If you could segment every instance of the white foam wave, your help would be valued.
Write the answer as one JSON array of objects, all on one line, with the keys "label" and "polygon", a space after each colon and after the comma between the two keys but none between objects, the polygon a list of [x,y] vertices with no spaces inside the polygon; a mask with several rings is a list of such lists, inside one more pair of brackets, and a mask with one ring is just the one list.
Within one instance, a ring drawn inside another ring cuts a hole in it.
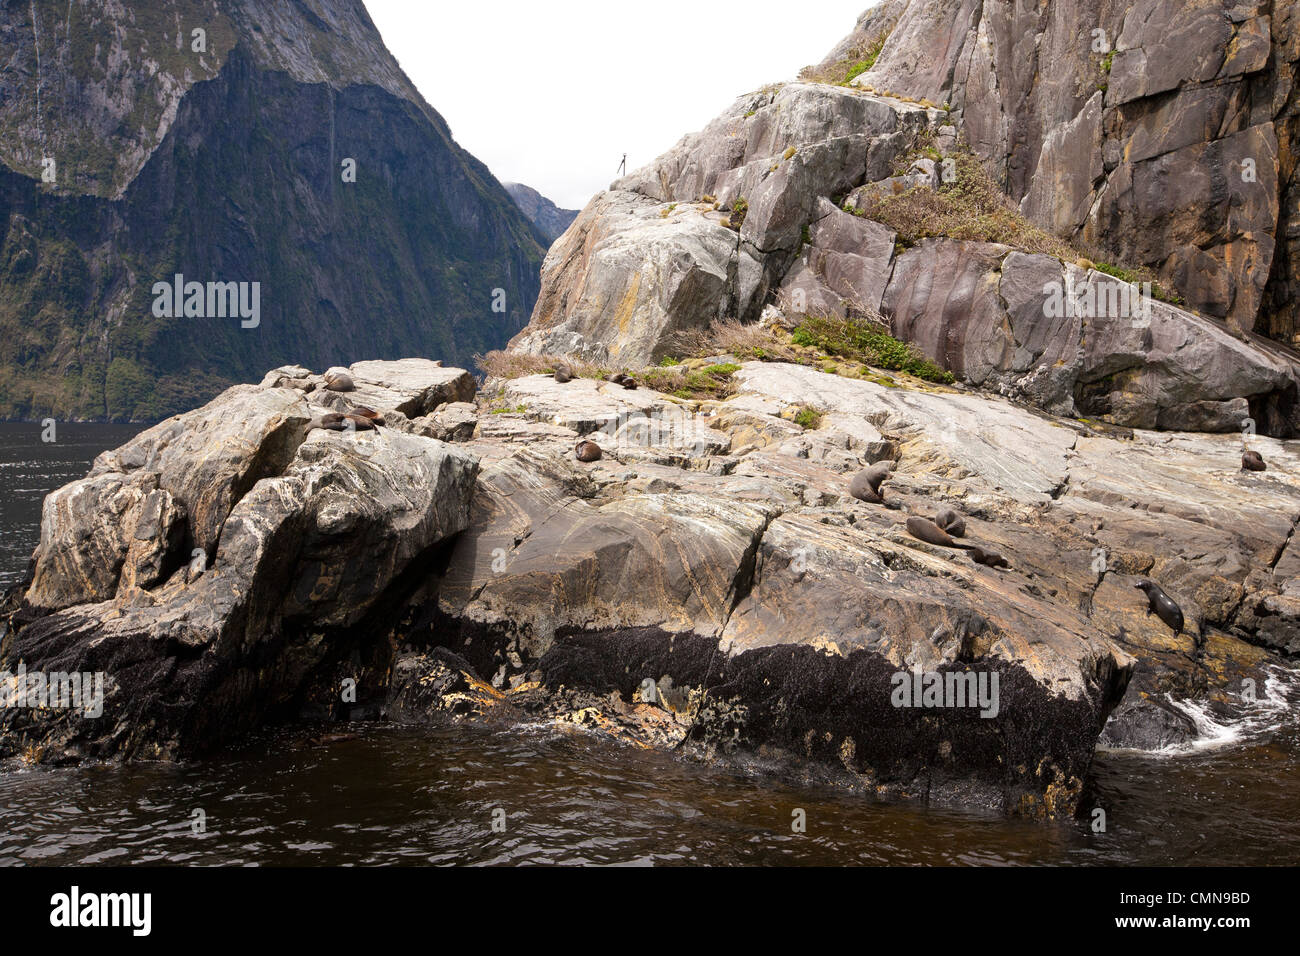
[{"label": "white foam wave", "polygon": [[1177,700],[1166,694],[1166,700],[1174,709],[1188,717],[1197,728],[1198,736],[1192,741],[1169,745],[1152,753],[1169,756],[1199,753],[1231,746],[1252,740],[1275,731],[1289,721],[1294,721],[1300,701],[1300,672],[1273,665],[1267,669],[1263,693],[1253,701],[1240,700],[1241,715],[1233,719],[1215,717],[1208,701]]}]

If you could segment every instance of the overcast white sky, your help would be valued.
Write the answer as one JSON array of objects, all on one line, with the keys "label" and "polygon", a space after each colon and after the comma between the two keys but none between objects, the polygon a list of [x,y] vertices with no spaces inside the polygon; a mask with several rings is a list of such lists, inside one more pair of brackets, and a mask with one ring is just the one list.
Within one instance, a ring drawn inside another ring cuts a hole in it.
[{"label": "overcast white sky", "polygon": [[820,61],[853,27],[858,16],[876,0],[657,0],[364,0],[389,49],[431,105],[446,118],[457,141],[486,164],[500,180],[527,183],[564,208],[579,208],[614,179],[623,153],[627,152],[629,171],[650,161],[687,134],[704,126],[740,95],[774,81],[793,79],[803,66]]}]

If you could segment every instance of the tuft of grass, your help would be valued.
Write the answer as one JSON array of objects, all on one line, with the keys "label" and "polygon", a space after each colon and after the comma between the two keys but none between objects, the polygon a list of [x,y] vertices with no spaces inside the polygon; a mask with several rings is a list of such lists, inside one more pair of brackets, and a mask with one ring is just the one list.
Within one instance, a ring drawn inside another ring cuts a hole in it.
[{"label": "tuft of grass", "polygon": [[684,355],[705,356],[724,354],[733,355],[742,360],[752,360],[795,363],[801,361],[802,354],[790,344],[788,335],[780,334],[770,328],[741,322],[733,318],[718,320],[706,329],[695,329],[679,332],[673,338],[673,347]]},{"label": "tuft of grass", "polygon": [[1154,275],[1147,269],[1127,269],[1104,262],[1094,262],[1093,266],[1096,270],[1126,283],[1139,285],[1145,282],[1151,282],[1151,295],[1155,298],[1174,305],[1181,305],[1183,301],[1176,293],[1165,289],[1156,281]]},{"label": "tuft of grass", "polygon": [[730,218],[734,228],[739,229],[743,224],[748,212],[749,206],[747,200],[743,197],[739,197],[733,202]]},{"label": "tuft of grass", "polygon": [[813,82],[844,86],[848,86],[857,78],[874,67],[892,30],[892,23],[876,35],[865,47],[850,51],[848,56],[824,68],[808,67],[801,71],[799,78],[806,82]]},{"label": "tuft of grass", "polygon": [[905,372],[923,380],[943,384],[952,384],[955,380],[953,375],[920,354],[912,345],[897,340],[882,326],[873,322],[854,318],[808,315],[795,330],[791,338],[793,344],[816,349],[825,354],[888,370]]},{"label": "tuft of grass", "polygon": [[802,406],[792,417],[792,421],[805,429],[810,430],[818,428],[821,423],[824,414],[819,410],[810,406]]},{"label": "tuft of grass", "polygon": [[787,161],[793,158],[799,152],[796,146],[792,146],[787,148],[783,154],[783,159]]},{"label": "tuft of grass", "polygon": [[728,363],[710,365],[702,368],[690,369],[680,365],[669,367],[654,367],[643,370],[639,377],[648,388],[686,400],[721,400],[735,393],[735,384],[732,380],[734,373],[740,370],[741,366]]}]

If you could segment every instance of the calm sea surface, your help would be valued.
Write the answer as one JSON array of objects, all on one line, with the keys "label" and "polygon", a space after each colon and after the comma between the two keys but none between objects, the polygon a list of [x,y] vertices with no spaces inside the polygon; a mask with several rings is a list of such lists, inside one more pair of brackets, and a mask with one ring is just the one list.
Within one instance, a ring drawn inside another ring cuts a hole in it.
[{"label": "calm sea surface", "polygon": [[[1077,864],[1121,865],[1300,864],[1300,680],[1283,673],[1272,687],[1276,707],[1250,725],[1218,726],[1205,720],[1202,745],[1179,754],[1100,753],[1094,765],[1091,802],[1107,809],[1106,833],[1093,833],[1085,821],[1040,825],[988,815],[872,801],[833,790],[798,788],[612,743],[577,731],[543,727],[413,730],[372,724],[314,729],[345,738],[311,741],[311,728],[284,729],[260,736],[226,757],[197,765],[141,765],[0,773],[0,864],[123,863],[219,864],[570,863],[757,865],[808,864]],[[127,426],[60,426],[56,444],[41,443],[39,426],[0,424],[0,587],[19,582],[39,533],[40,501],[46,493],[84,474],[95,455],[128,439],[137,429]],[[791,833],[792,812],[806,811],[807,833]]]}]

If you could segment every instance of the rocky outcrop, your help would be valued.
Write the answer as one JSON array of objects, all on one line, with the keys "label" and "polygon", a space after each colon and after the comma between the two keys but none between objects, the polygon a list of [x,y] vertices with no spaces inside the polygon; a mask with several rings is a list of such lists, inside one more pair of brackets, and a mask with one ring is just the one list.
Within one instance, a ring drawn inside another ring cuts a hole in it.
[{"label": "rocky outcrop", "polygon": [[[233,383],[254,381],[271,365],[304,360],[318,369],[366,358],[429,354],[464,364],[476,353],[500,347],[524,325],[536,299],[543,247],[537,232],[486,168],[456,144],[444,120],[425,102],[385,48],[360,0],[218,0],[214,2],[81,0],[73,4],[13,3],[0,8],[0,59],[7,65],[0,123],[0,417],[154,421],[201,404]],[[210,291],[160,316],[154,286],[180,275],[189,283],[245,283],[242,313]]]},{"label": "rocky outcrop", "polygon": [[542,290],[529,327],[511,342],[511,350],[534,354],[572,354],[629,365],[643,365],[664,357],[676,332],[703,327],[719,317],[756,318],[800,252],[805,228],[818,216],[823,196],[844,195],[860,183],[886,178],[895,159],[911,145],[911,135],[938,119],[938,112],[821,84],[791,84],[743,97],[701,133],[688,137],[650,166],[631,174],[591,201],[568,232],[550,249],[542,269]]},{"label": "rocky outcrop", "polygon": [[[516,353],[570,355],[610,365],[652,365],[673,351],[679,333],[725,318],[754,319],[775,303],[796,320],[801,313],[885,316],[893,333],[966,383],[1017,398],[1053,414],[1090,417],[1126,427],[1237,432],[1249,418],[1263,434],[1300,435],[1296,355],[1262,338],[1226,329],[1206,295],[1256,314],[1271,260],[1267,209],[1277,207],[1277,190],[1266,182],[1278,148],[1271,140],[1225,137],[1194,163],[1205,175],[1161,166],[1171,154],[1156,143],[1182,128],[1170,119],[1133,136],[1119,167],[1104,158],[1117,151],[1101,134],[1115,126],[1108,93],[1095,90],[1045,135],[1042,160],[1012,193],[1030,217],[1068,237],[1096,239],[1082,227],[1114,193],[1116,223],[1102,227],[1128,262],[1151,264],[1205,315],[1170,305],[1090,267],[1006,246],[936,236],[904,249],[893,230],[855,214],[877,196],[942,187],[943,163],[963,135],[983,154],[1017,134],[984,116],[992,105],[954,92],[954,70],[994,69],[986,63],[965,64],[967,38],[993,26],[970,4],[883,4],[840,47],[846,57],[897,21],[875,67],[856,81],[869,89],[800,82],[745,96],[715,121],[593,200],[546,257],[539,300],[530,325],[509,344]],[[1258,152],[1261,181],[1223,183],[1214,157]],[[1168,256],[1170,231],[1180,234],[1181,252]],[[996,168],[1006,178],[1015,164],[1003,156]]]},{"label": "rocky outcrop", "polygon": [[[1290,555],[1300,504],[1299,460],[1287,444],[1258,438],[1269,472],[1242,473],[1236,438],[1107,431],[1026,411],[1004,400],[945,388],[920,391],[837,377],[797,365],[744,364],[731,399],[694,403],[585,378],[561,385],[548,375],[488,383],[489,401],[470,406],[466,373],[415,361],[352,365],[356,392],[330,392],[304,367],[282,368],[99,458],[90,476],[50,496],[30,583],[10,600],[0,671],[105,673],[105,711],[98,719],[60,709],[0,711],[0,753],[54,762],[88,757],[194,756],[257,726],[291,717],[556,720],[701,757],[785,768],[812,766],[853,788],[1047,817],[1075,810],[1099,733],[1117,745],[1186,739],[1196,731],[1169,700],[1192,698],[1228,715],[1250,706],[1241,687],[1296,650],[1300,566]],[[965,513],[966,541],[1001,553],[1011,566],[999,571],[908,535],[905,520],[946,506]],[[900,687],[935,680],[985,693],[979,706],[910,706]],[[323,414],[362,401],[386,417],[380,431],[304,431]],[[1150,615],[1135,582],[1151,577],[1180,602],[1189,623],[1179,635]],[[893,462],[884,507],[857,502],[847,491],[854,472],[871,462]],[[605,450],[594,465],[575,461],[572,444],[583,435]],[[791,420],[805,406],[823,414],[812,430]],[[207,433],[215,452],[199,458],[188,441]]]},{"label": "rocky outcrop", "polygon": [[548,242],[553,242],[568,229],[578,214],[578,210],[561,209],[533,188],[518,183],[505,183],[505,188],[515,202]]}]

